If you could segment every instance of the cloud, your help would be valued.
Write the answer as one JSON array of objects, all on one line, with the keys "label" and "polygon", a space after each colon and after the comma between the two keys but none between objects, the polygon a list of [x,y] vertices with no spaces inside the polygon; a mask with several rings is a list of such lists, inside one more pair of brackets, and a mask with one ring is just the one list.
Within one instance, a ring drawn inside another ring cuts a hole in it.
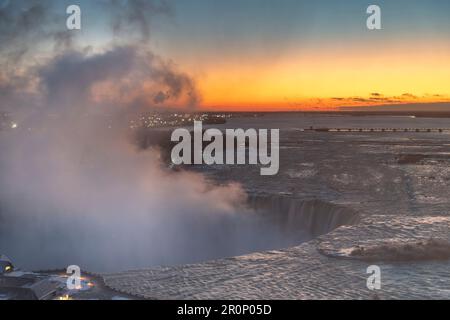
[{"label": "cloud", "polygon": [[[172,107],[170,106],[194,108],[200,99],[194,81],[187,75],[176,70],[174,66],[147,50],[133,46],[114,47],[102,53],[92,54],[75,51],[66,52],[56,57],[40,68],[38,73],[42,91],[46,93],[48,105],[56,110],[75,103],[92,106],[94,104],[125,109],[131,112],[138,112],[159,106]],[[84,113],[90,110],[83,110]]]},{"label": "cloud", "polygon": [[417,103],[405,103],[397,104],[385,104],[366,106],[352,106],[340,107],[340,110],[345,111],[364,111],[387,112],[416,112],[420,113],[435,112],[437,113],[442,112],[450,112],[450,102],[437,102],[429,103],[425,102]]},{"label": "cloud", "polygon": [[127,0],[123,1],[119,0],[111,0],[106,2],[105,7],[111,14],[111,25],[114,32],[117,36],[125,35],[128,37],[138,33],[140,36],[140,41],[146,42],[150,40],[152,20],[157,16],[169,16],[173,14],[173,9],[169,2],[164,0]]},{"label": "cloud", "polygon": [[409,99],[414,100],[419,98],[415,95],[409,93],[405,93],[401,95],[402,96],[398,98],[403,99]]},{"label": "cloud", "polygon": [[70,51],[56,57],[52,60],[39,68],[39,78],[42,86],[46,93],[49,106],[56,108],[61,108],[65,106],[71,107],[73,103],[83,104],[89,101],[92,88],[97,82],[108,80],[120,81],[131,70],[136,58],[136,53],[134,49],[130,47],[118,47],[100,54],[90,55],[76,51]]},{"label": "cloud", "polygon": [[1,60],[8,62],[19,63],[33,55],[32,49],[34,52],[49,43],[54,43],[55,50],[59,50],[63,47],[68,48],[72,46],[75,34],[60,26],[64,26],[65,17],[62,13],[58,13],[53,10],[54,1],[48,0],[16,0],[12,1],[8,0],[4,0],[0,2],[0,52],[2,56]]},{"label": "cloud", "polygon": [[[0,7],[1,43],[0,52],[4,52],[0,61],[0,110],[17,111],[23,106],[36,108],[38,103],[24,103],[24,96],[33,95],[35,100],[41,100],[40,105],[58,110],[69,104],[77,103],[91,106],[94,102],[98,105],[120,106],[134,112],[157,107],[195,108],[200,100],[200,95],[192,78],[178,69],[175,64],[152,52],[148,42],[150,35],[152,20],[157,16],[171,15],[172,9],[167,1],[117,0],[102,0],[104,11],[114,25],[115,35],[121,34],[120,41],[114,41],[105,46],[76,47],[74,39],[77,33],[64,30],[53,22],[58,17],[53,11],[54,1],[18,1],[4,1]],[[37,51],[41,45],[47,48],[47,56],[43,58],[23,59],[30,53],[31,45]],[[139,34],[137,38],[129,34]],[[49,47],[54,49],[49,52]]]},{"label": "cloud", "polygon": [[157,104],[163,103],[170,97],[168,93],[165,93],[161,91],[159,91],[154,97],[153,101]]},{"label": "cloud", "polygon": [[[10,61],[19,61],[26,57],[31,49],[35,50],[44,44],[53,43],[55,51],[59,51],[72,48],[77,33],[65,29],[65,12],[55,10],[55,5],[59,1],[49,0],[0,0],[0,51],[3,57]],[[100,2],[102,9],[102,13],[108,17],[111,24],[112,32],[117,36],[116,40],[120,40],[122,44],[132,42],[146,42],[150,40],[152,21],[159,16],[169,16],[173,15],[173,9],[169,2],[164,0],[104,0]]]},{"label": "cloud", "polygon": [[400,96],[386,96],[380,93],[373,92],[375,93],[370,93],[368,97],[357,96],[349,97],[334,97],[330,99],[332,100],[347,103],[361,103],[370,104],[395,103],[413,102],[418,101],[422,98],[426,98],[426,96],[421,97],[408,93],[401,94]]}]

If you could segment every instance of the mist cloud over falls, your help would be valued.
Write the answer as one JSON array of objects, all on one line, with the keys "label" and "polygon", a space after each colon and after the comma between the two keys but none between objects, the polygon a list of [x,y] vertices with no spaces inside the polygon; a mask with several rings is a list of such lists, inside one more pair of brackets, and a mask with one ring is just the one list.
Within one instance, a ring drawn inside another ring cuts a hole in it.
[{"label": "mist cloud over falls", "polygon": [[[254,214],[244,208],[245,195],[238,185],[216,186],[209,184],[200,174],[168,171],[161,162],[157,149],[139,150],[123,123],[124,117],[148,110],[145,102],[152,103],[153,97],[141,92],[164,92],[169,100],[186,98],[185,105],[190,105],[192,96],[184,89],[189,82],[188,78],[178,74],[148,51],[131,45],[123,47],[117,47],[98,54],[69,51],[58,55],[38,66],[33,76],[39,80],[39,89],[18,112],[23,120],[17,129],[0,133],[0,251],[14,259],[19,266],[30,269],[60,268],[72,264],[77,264],[90,270],[121,270],[155,265],[193,262],[225,255],[234,255],[250,250],[261,241],[255,235],[265,227],[258,224]],[[112,120],[112,125],[106,125],[105,118]]]},{"label": "mist cloud over falls", "polygon": [[246,217],[237,215],[234,203],[241,202],[243,196],[238,186],[215,187],[210,185],[199,175],[188,173],[171,173],[162,169],[155,151],[139,152],[125,140],[111,141],[112,137],[120,139],[117,135],[100,134],[94,139],[85,140],[85,133],[76,132],[80,128],[69,126],[73,133],[54,131],[28,136],[16,136],[2,135],[0,139],[2,150],[1,162],[2,178],[0,183],[1,199],[0,250],[15,259],[18,265],[33,269],[62,267],[71,264],[77,264],[91,270],[118,270],[160,264],[169,264],[199,260],[213,256],[220,247],[234,251],[230,241],[237,241],[235,248],[239,248],[239,240],[232,235],[236,228],[243,228]]},{"label": "mist cloud over falls", "polygon": [[45,123],[46,127],[32,132],[15,130],[0,134],[0,168],[2,175],[0,182],[0,251],[13,259],[19,267],[35,270],[63,268],[74,263],[90,271],[115,271],[140,268],[156,265],[188,263],[241,254],[271,248],[283,247],[286,239],[276,226],[246,207],[246,195],[237,184],[221,186],[213,185],[198,173],[169,171],[160,161],[158,150],[151,149],[143,151],[136,147],[122,129],[109,129],[100,125],[96,117],[84,118],[70,117],[71,122]]},{"label": "mist cloud over falls", "polygon": [[[260,249],[278,238],[278,234],[255,214],[244,207],[246,196],[238,185],[215,186],[196,173],[168,171],[161,162],[157,149],[139,150],[130,137],[123,119],[156,108],[195,108],[199,98],[194,81],[170,62],[154,53],[149,46],[150,18],[157,14],[167,14],[171,10],[162,2],[146,1],[146,8],[155,10],[147,16],[139,11],[142,1],[103,1],[112,5],[110,12],[115,37],[125,30],[138,30],[140,40],[116,39],[104,47],[77,46],[75,37],[61,32],[52,22],[52,1],[15,1],[0,1],[2,33],[0,68],[0,110],[9,112],[20,123],[17,129],[0,132],[0,252],[9,255],[18,266],[28,269],[62,268],[70,264],[77,264],[84,268],[95,271],[131,269],[153,265],[183,263],[239,254]],[[35,56],[32,51],[49,40],[52,44],[46,54]],[[29,38],[34,39],[34,49],[28,43]]]}]

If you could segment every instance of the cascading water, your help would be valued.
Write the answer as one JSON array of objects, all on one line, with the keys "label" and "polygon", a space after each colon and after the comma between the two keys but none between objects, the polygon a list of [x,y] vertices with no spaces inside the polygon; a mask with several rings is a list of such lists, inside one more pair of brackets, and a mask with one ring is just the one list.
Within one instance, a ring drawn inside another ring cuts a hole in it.
[{"label": "cascading water", "polygon": [[291,242],[300,241],[296,244],[307,241],[324,234],[328,233],[341,226],[356,223],[360,216],[350,208],[315,199],[311,200],[302,200],[293,198],[276,196],[254,196],[249,198],[249,206],[254,210],[270,224],[277,227],[280,233],[287,241]]}]

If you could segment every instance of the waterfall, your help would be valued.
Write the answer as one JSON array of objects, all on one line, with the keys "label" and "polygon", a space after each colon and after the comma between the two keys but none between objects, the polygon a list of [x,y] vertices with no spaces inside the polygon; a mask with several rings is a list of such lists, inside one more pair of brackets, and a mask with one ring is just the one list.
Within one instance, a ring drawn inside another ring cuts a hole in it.
[{"label": "waterfall", "polygon": [[280,196],[251,196],[249,199],[249,206],[265,219],[269,220],[274,225],[281,229],[279,231],[287,237],[293,236],[297,233],[308,234],[309,238],[308,240],[330,232],[335,229],[341,226],[356,223],[360,216],[353,210],[347,207],[315,199],[309,200],[304,200]]}]

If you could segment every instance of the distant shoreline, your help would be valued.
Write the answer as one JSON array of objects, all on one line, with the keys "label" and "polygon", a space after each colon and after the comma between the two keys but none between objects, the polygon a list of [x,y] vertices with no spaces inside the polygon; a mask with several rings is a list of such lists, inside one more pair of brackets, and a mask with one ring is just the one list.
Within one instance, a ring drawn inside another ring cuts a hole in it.
[{"label": "distant shoreline", "polygon": [[344,116],[392,116],[405,117],[428,118],[450,118],[450,111],[434,111],[430,112],[424,111],[349,111],[337,110],[335,111],[253,111],[255,112],[247,111],[238,112],[234,111],[233,112],[227,111],[220,111],[202,112],[205,113],[209,113],[213,114],[218,113],[225,113],[234,115],[239,116],[252,117],[259,116],[263,116],[267,114],[273,115],[274,114],[293,114],[316,115]]}]

